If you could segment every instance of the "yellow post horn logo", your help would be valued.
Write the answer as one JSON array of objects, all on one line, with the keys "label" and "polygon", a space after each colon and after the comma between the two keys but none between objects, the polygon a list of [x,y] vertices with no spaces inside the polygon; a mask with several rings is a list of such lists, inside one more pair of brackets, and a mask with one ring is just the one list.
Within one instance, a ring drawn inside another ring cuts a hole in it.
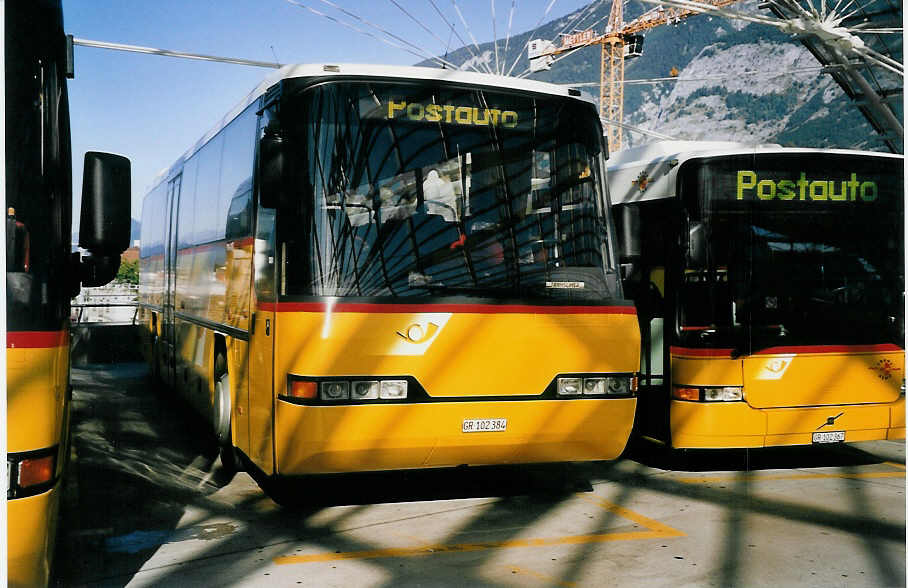
[{"label": "yellow post horn logo", "polygon": [[424,343],[433,337],[439,329],[439,326],[430,322],[423,326],[418,323],[414,323],[408,326],[403,332],[397,330],[396,334],[408,342],[416,344]]}]

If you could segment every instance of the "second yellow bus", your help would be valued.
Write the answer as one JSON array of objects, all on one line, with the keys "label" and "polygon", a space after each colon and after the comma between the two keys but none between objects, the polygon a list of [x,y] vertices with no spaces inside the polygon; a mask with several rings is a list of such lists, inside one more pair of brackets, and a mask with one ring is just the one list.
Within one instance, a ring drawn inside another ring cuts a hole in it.
[{"label": "second yellow bus", "polygon": [[609,179],[624,242],[622,252],[628,292],[637,302],[643,341],[638,426],[641,435],[677,448],[763,447],[905,438],[904,288],[904,204],[903,157],[878,153],[716,143],[664,142],[622,151],[609,161]]}]

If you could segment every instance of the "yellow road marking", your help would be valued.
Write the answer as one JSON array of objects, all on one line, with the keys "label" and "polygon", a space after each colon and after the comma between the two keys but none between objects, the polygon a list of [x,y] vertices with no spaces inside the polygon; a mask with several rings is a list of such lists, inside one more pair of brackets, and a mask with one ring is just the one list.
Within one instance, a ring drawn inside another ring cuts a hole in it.
[{"label": "yellow road marking", "polygon": [[886,465],[887,465],[900,469],[904,471],[906,468],[905,464],[889,461],[885,461],[887,462],[882,462]]},{"label": "yellow road marking", "polygon": [[717,477],[678,478],[677,481],[682,483],[691,484],[728,483],[740,481],[789,480],[818,479],[826,479],[830,478],[845,479],[888,478],[892,478],[905,477],[905,471],[892,472],[856,473],[801,474],[757,475],[749,475],[738,477],[725,476]]},{"label": "yellow road marking", "polygon": [[595,495],[589,496],[582,494],[577,495],[587,501],[595,504],[613,513],[637,523],[649,529],[650,535],[653,538],[687,536],[683,532],[610,502]]},{"label": "yellow road marking", "polygon": [[530,570],[514,566],[510,566],[509,569],[513,572],[511,573],[528,575],[544,582],[548,585],[554,585],[569,588],[575,587],[577,583],[561,581],[549,576]]},{"label": "yellow road marking", "polygon": [[396,557],[410,557],[450,553],[462,553],[498,549],[571,545],[685,536],[686,534],[661,523],[597,497],[590,498],[581,493],[576,495],[622,517],[646,527],[645,531],[618,532],[598,534],[590,534],[549,538],[521,539],[454,544],[430,544],[412,547],[387,548],[335,553],[322,553],[273,557],[273,563],[280,565],[348,560],[370,559]]}]

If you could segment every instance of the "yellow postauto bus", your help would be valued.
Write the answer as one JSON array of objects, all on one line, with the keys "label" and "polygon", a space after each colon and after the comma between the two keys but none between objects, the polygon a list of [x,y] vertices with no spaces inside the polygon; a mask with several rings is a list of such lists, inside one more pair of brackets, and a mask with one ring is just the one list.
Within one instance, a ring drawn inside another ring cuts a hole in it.
[{"label": "yellow postauto bus", "polygon": [[660,142],[617,153],[609,162],[609,181],[622,241],[621,254],[627,292],[637,303],[643,342],[637,431],[643,436],[679,448],[741,448],[905,438],[904,294],[904,189],[902,156],[868,152],[801,149],[721,143]]},{"label": "yellow postauto bus", "polygon": [[165,173],[143,202],[140,298],[153,374],[181,392],[211,423],[222,445],[222,461],[229,466],[253,466],[270,476],[277,476],[453,466],[612,459],[622,453],[631,431],[635,407],[635,376],[639,363],[639,332],[634,307],[622,297],[604,175],[605,150],[594,105],[566,89],[542,83],[439,69],[348,65],[288,65],[264,82]]},{"label": "yellow postauto bus", "polygon": [[80,285],[104,285],[116,274],[122,252],[129,243],[129,161],[110,154],[86,153],[80,245],[91,253],[90,258],[71,253],[72,175],[66,78],[71,66],[59,0],[35,0],[0,4],[4,20],[5,172],[6,373],[7,521],[7,569],[9,586],[41,586],[49,584],[61,493],[61,482],[68,453],[70,384],[69,377],[69,328],[70,298],[78,293]]}]

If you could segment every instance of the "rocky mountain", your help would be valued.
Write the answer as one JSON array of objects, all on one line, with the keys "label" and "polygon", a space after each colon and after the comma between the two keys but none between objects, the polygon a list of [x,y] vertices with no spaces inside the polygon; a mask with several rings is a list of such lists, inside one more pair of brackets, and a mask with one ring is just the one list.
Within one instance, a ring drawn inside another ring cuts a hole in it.
[{"label": "rocky mountain", "polygon": [[[625,61],[624,123],[682,140],[729,140],[753,143],[778,143],[789,146],[853,148],[886,151],[885,146],[848,97],[828,75],[819,71],[820,64],[798,41],[766,25],[701,15],[688,18],[676,24],[657,27],[647,32],[642,56]],[[530,78],[562,84],[576,84],[597,98],[598,94],[600,47],[586,47],[555,63],[549,71],[530,74]],[[512,37],[504,56],[504,40],[499,40],[499,63],[515,64],[512,76],[528,71],[525,45],[531,37],[556,41],[572,20],[573,14],[539,26],[537,30]],[[494,69],[494,45],[487,43],[478,47],[465,47],[449,53],[446,60],[459,65],[486,61]],[[593,28],[598,34],[604,30],[611,4],[608,0],[596,2],[577,29]],[[625,5],[626,22],[653,6],[632,0]],[[625,147],[652,141],[652,137],[624,130]],[[739,11],[772,16],[759,8],[755,0],[748,0],[733,6]]]}]

